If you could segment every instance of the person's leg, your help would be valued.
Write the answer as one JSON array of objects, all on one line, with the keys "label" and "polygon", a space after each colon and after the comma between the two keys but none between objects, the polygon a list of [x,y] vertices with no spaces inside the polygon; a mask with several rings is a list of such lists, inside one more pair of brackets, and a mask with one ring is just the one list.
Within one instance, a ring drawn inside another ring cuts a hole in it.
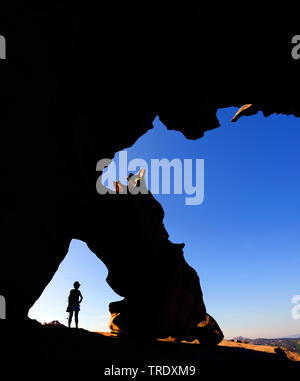
[{"label": "person's leg", "polygon": [[68,326],[70,329],[72,320],[73,315],[73,311],[70,311],[69,313]]},{"label": "person's leg", "polygon": [[75,311],[75,320],[76,328],[78,328],[78,317],[79,311]]}]

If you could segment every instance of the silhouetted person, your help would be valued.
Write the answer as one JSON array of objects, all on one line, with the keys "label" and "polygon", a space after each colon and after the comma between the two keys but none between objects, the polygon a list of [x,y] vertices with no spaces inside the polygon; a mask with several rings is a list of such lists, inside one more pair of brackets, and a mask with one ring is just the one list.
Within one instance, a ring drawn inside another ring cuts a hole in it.
[{"label": "silhouetted person", "polygon": [[78,328],[78,316],[80,309],[80,303],[82,302],[83,298],[81,292],[79,291],[80,283],[76,280],[73,285],[74,285],[74,289],[71,290],[68,299],[69,304],[67,310],[69,313],[68,325],[70,329],[73,316],[73,312],[75,312],[75,320],[76,328]]}]

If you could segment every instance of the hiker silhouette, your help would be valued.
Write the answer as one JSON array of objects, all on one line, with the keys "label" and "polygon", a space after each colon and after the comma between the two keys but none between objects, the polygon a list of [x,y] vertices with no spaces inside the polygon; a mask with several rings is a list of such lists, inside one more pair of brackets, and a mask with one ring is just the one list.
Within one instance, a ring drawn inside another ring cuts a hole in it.
[{"label": "hiker silhouette", "polygon": [[73,312],[75,312],[75,324],[77,329],[78,327],[78,316],[80,309],[80,303],[82,302],[83,298],[81,292],[79,291],[80,283],[76,280],[73,285],[75,287],[70,292],[68,299],[68,303],[67,312],[69,312],[68,325],[69,329],[71,326],[71,324],[73,316]]}]

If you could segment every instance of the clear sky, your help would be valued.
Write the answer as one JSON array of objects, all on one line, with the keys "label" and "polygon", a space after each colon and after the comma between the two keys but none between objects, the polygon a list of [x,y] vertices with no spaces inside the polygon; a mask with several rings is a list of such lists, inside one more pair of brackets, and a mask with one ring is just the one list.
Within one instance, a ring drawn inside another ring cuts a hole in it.
[{"label": "clear sky", "polygon": [[[184,202],[186,195],[155,195],[165,211],[164,223],[172,241],[185,243],[184,254],[187,261],[198,272],[207,310],[218,322],[227,338],[241,335],[249,337],[279,337],[300,333],[300,320],[292,319],[291,312],[293,305],[290,301],[294,295],[300,294],[300,178],[299,174],[300,156],[300,120],[292,116],[273,115],[265,119],[261,113],[250,117],[242,117],[237,123],[229,123],[237,108],[228,108],[217,111],[221,127],[205,133],[204,137],[196,141],[188,140],[179,132],[169,131],[156,117],[153,129],[139,139],[133,147],[128,148],[128,159],[143,158],[150,164],[150,158],[204,159],[205,175],[205,201],[199,206],[187,206]],[[67,297],[74,281],[79,279],[84,299],[80,316],[80,327],[91,330],[106,331],[109,317],[108,308],[109,302],[121,299],[106,283],[107,269],[99,259],[89,250],[84,242],[72,240],[68,254],[42,295],[29,312],[29,316],[42,322],[54,320],[67,324]]]}]

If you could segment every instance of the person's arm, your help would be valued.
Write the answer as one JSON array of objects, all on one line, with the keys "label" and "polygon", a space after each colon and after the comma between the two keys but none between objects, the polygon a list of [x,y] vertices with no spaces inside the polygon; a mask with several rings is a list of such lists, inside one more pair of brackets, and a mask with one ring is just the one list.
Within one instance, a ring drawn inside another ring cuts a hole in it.
[{"label": "person's arm", "polygon": [[83,297],[81,293],[82,292],[78,292],[81,294],[79,295],[81,299],[80,299],[79,303],[81,303],[83,299]]}]

